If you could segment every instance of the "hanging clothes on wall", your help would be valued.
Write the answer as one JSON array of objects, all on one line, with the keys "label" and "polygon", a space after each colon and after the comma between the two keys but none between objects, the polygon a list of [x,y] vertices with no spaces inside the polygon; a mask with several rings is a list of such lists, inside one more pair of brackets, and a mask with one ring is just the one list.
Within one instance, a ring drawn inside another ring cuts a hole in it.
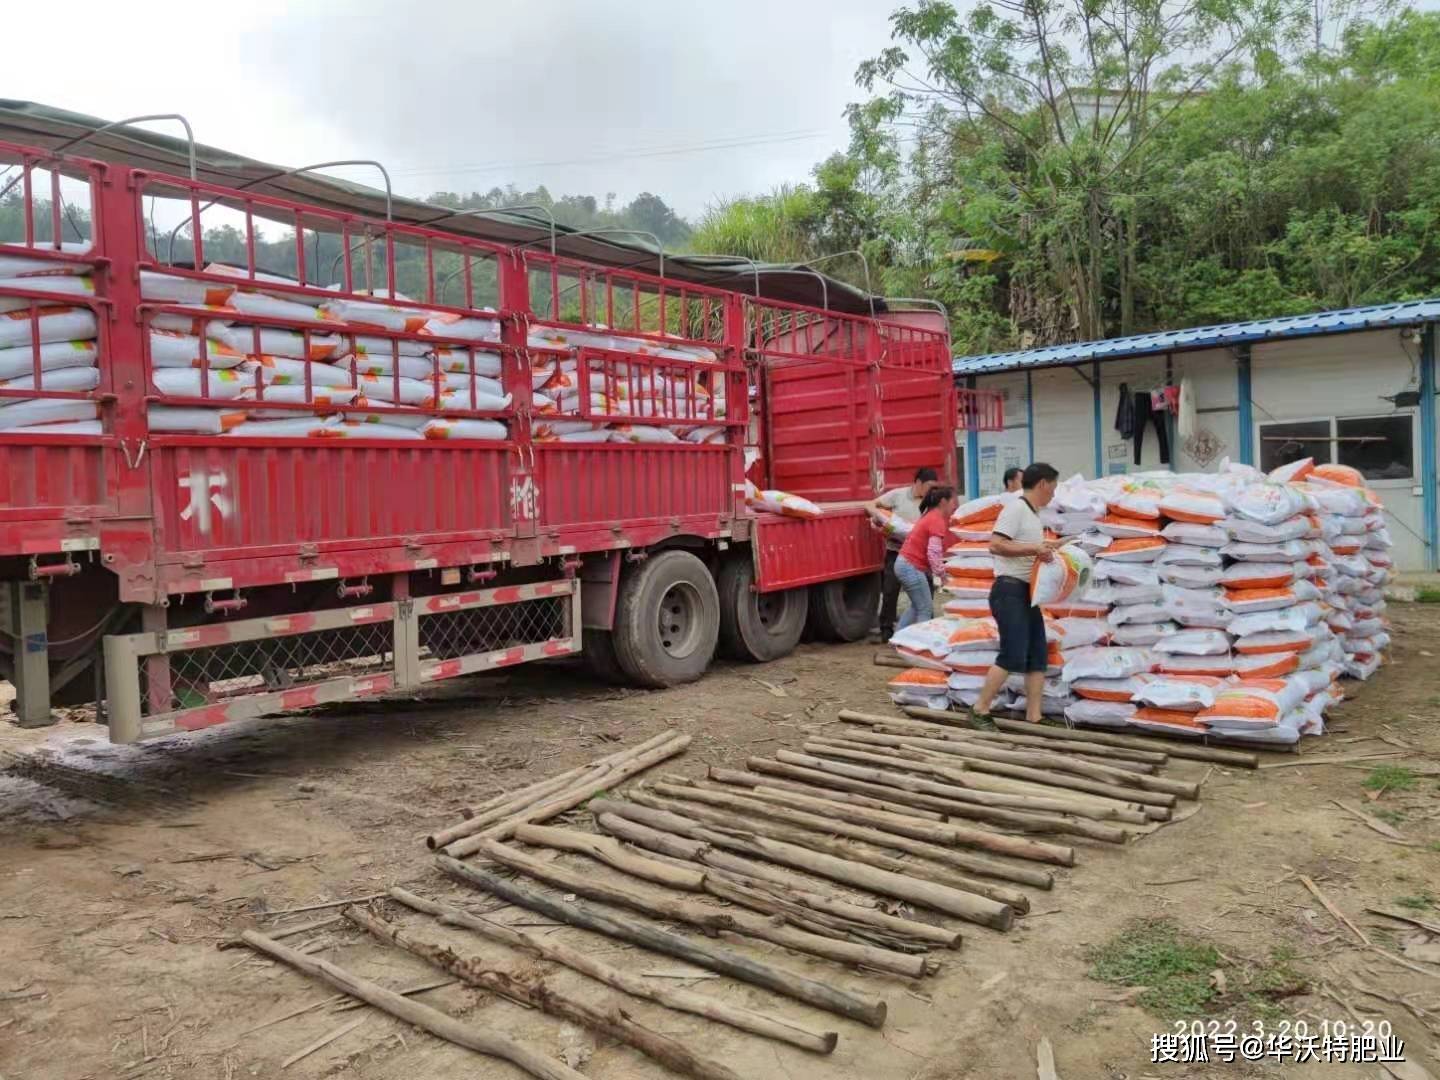
[{"label": "hanging clothes on wall", "polygon": [[1134,441],[1134,464],[1141,464],[1146,423],[1152,423],[1157,437],[1161,464],[1170,465],[1170,451],[1163,391],[1159,394],[1158,404],[1151,391],[1141,391],[1133,395]]},{"label": "hanging clothes on wall", "polygon": [[1181,440],[1192,439],[1198,432],[1198,421],[1194,387],[1189,374],[1182,376],[1179,388],[1179,398],[1177,412],[1177,437]]},{"label": "hanging clothes on wall", "polygon": [[1127,384],[1121,383],[1118,389],[1119,400],[1114,423],[1115,430],[1127,441],[1133,438],[1136,430],[1135,419],[1135,409],[1133,400]]}]

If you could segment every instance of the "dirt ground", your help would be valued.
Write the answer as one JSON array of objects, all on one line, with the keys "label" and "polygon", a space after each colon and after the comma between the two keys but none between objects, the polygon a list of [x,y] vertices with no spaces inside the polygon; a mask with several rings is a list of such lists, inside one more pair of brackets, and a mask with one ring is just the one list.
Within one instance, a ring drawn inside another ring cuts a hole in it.
[{"label": "dirt ground", "polygon": [[[0,753],[54,749],[58,766],[0,773],[0,1080],[277,1077],[436,1080],[522,1076],[508,1064],[458,1049],[367,1008],[337,1013],[328,1007],[251,1030],[332,993],[313,979],[216,943],[246,927],[281,929],[328,913],[262,918],[263,912],[377,892],[394,883],[486,911],[498,903],[435,872],[420,837],[492,794],[579,764],[673,726],[695,736],[685,755],[651,772],[692,774],[798,743],[842,707],[888,711],[873,646],[809,647],[768,668],[721,666],[699,684],[666,692],[616,691],[554,666],[456,682],[424,698],[366,703],[133,747],[111,747],[93,726],[72,722],[31,733],[0,725]],[[1048,1036],[1064,1079],[1220,1076],[1386,1077],[1379,1065],[1152,1065],[1151,1034],[1171,1028],[1120,989],[1088,978],[1091,949],[1125,934],[1135,918],[1167,917],[1214,944],[1236,972],[1285,946],[1309,989],[1277,1006],[1317,1031],[1322,1020],[1389,1019],[1413,1063],[1439,1073],[1440,964],[1420,963],[1421,974],[1365,949],[1298,880],[1307,875],[1339,910],[1393,954],[1417,944],[1400,924],[1364,913],[1367,906],[1398,907],[1440,923],[1440,799],[1440,608],[1397,605],[1393,662],[1333,714],[1331,734],[1305,743],[1303,756],[1394,754],[1371,761],[1245,771],[1174,761],[1166,775],[1204,781],[1199,811],[1123,848],[1080,842],[1078,866],[1064,871],[1009,935],[968,926],[962,951],[941,954],[942,972],[922,983],[845,970],[759,943],[729,942],[734,948],[888,1000],[890,1020],[877,1032],[725,978],[674,982],[840,1034],[836,1052],[824,1058],[648,1004],[626,1001],[632,1016],[753,1078],[879,1080],[1036,1077],[1036,1043]],[[492,995],[453,984],[420,996],[432,1006],[563,1056],[595,1080],[666,1075],[645,1057]],[[434,969],[339,922],[289,941],[320,940],[319,955],[396,989],[434,979]],[[679,975],[686,965],[585,932],[546,924],[538,929],[634,970]],[[1362,783],[1375,765],[1404,765],[1419,777],[1371,802]],[[1335,805],[1336,800],[1384,813],[1409,842],[1390,842]],[[526,963],[474,935],[437,929],[464,952]],[[611,992],[560,969],[553,982],[595,1002]],[[356,1018],[362,1024],[281,1072],[288,1057]],[[506,923],[544,923],[538,915],[503,906],[490,916]],[[603,874],[576,855],[564,861]]]}]

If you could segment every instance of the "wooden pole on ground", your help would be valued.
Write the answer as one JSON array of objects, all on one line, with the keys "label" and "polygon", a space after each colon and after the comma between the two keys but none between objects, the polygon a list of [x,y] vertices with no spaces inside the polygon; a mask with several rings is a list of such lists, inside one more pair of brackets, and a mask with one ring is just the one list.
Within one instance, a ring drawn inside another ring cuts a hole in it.
[{"label": "wooden pole on ground", "polygon": [[1177,798],[1173,795],[1143,790],[1090,779],[1070,773],[1006,763],[974,756],[957,743],[945,750],[948,755],[964,761],[968,770],[1028,781],[1050,787],[1101,795],[1117,800],[1161,807],[1172,809]]},{"label": "wooden pole on ground", "polygon": [[441,854],[436,856],[437,865],[446,873],[519,906],[544,914],[556,921],[594,931],[679,958],[696,965],[745,981],[872,1027],[882,1027],[887,1009],[882,999],[861,997],[707,942],[681,937],[642,921],[615,914],[604,913],[578,903],[565,903],[515,882]]},{"label": "wooden pole on ground", "polygon": [[813,881],[784,868],[750,860],[713,848],[707,843],[660,831],[613,814],[603,813],[597,816],[597,824],[605,831],[630,843],[670,857],[687,860],[721,872],[737,873],[751,879],[759,879],[778,887],[811,909],[900,936],[953,949],[962,945],[962,934],[925,923],[889,915],[881,911],[817,892]]},{"label": "wooden pole on ground", "polygon": [[[880,933],[870,926],[810,909],[783,887],[771,881],[710,866],[700,873],[693,864],[696,860],[671,856],[658,852],[643,856],[620,845],[609,836],[597,837],[588,833],[575,833],[586,840],[600,839],[626,854],[637,865],[646,865],[696,878],[700,883],[700,890],[718,899],[745,907],[804,931],[845,942],[868,944],[902,953],[915,953],[924,949],[888,933]],[[522,826],[517,832],[517,839],[526,840],[527,831],[546,827]],[[588,854],[591,845],[578,845],[572,849]]]},{"label": "wooden pole on ground", "polygon": [[[829,767],[837,763],[809,757],[816,765],[809,767],[765,758],[749,758],[746,764],[755,773],[763,773],[765,782],[776,776],[802,780],[810,787],[862,792],[904,805],[935,810],[949,817],[960,817],[1006,824],[1012,819],[991,817],[987,809],[1022,811],[1027,815],[1064,814],[1095,820],[1145,824],[1146,817],[1142,810],[1125,807],[1108,800],[1083,801],[1079,798],[1071,799],[1058,792],[1053,797],[972,788],[978,778],[962,772],[963,780],[933,787],[944,788],[945,794],[915,786],[916,778],[897,773],[868,782],[857,772],[839,772]],[[888,768],[905,769],[907,763],[900,758],[880,758]],[[786,751],[795,759],[807,756]]]},{"label": "wooden pole on ground", "polygon": [[[1025,914],[1029,909],[1029,896],[1003,882],[1031,877],[1037,880],[1050,880],[1050,874],[1037,868],[1008,866],[948,848],[934,847],[935,854],[924,854],[927,864],[908,862],[889,853],[904,850],[922,843],[891,835],[880,842],[841,840],[835,834],[848,835],[853,826],[817,828],[797,823],[793,825],[762,817],[758,819],[738,818],[731,812],[688,802],[681,803],[641,790],[626,793],[634,803],[693,819],[714,830],[747,834],[788,844],[918,880],[933,882],[976,898],[986,898]],[[937,864],[957,860],[950,864],[973,872],[982,867],[997,880],[983,880]]]},{"label": "wooden pole on ground", "polygon": [[[1138,770],[1136,762],[1118,762],[1102,763],[1087,757],[1082,760],[1084,768],[1070,769],[1078,775],[1151,791],[1167,792],[1185,799],[1200,798],[1200,785],[1189,780],[1177,780],[1151,775],[1154,766],[1146,766],[1145,770]],[[1060,768],[1060,763],[1067,759],[1068,753],[1055,750],[1036,750],[1029,747],[1013,746],[1007,751],[1015,757],[994,760],[1011,760],[1018,765],[1036,765],[1042,768]],[[905,737],[921,737],[928,742],[943,744],[962,743],[969,747],[989,746],[981,740],[973,739],[963,732],[947,730],[940,739],[928,739],[924,734],[905,732],[892,724],[876,724],[876,732],[895,734]],[[1029,755],[1036,755],[1030,763],[1023,758]]]},{"label": "wooden pole on ground", "polygon": [[[856,748],[817,741],[804,743],[804,753],[777,751],[776,757],[780,763],[894,787],[901,790],[960,800],[969,792],[974,774],[952,759],[937,759],[921,752],[908,751],[886,754],[876,747]],[[1054,831],[1090,836],[1089,826],[1097,823],[1088,821],[1065,824],[1069,820],[1031,812],[1026,806],[1023,810],[999,811],[1010,816],[999,820],[1014,827],[1026,827],[1024,822],[1040,822]],[[1081,815],[1079,800],[1062,799],[1062,792],[1056,791],[1056,800],[1066,805],[1059,813]],[[906,771],[937,779],[927,780],[906,776]],[[752,767],[765,768],[752,761]]]},{"label": "wooden pole on ground", "polygon": [[[922,768],[910,770],[948,782],[924,781],[874,767],[903,770],[910,762],[819,743],[806,743],[805,752],[814,756],[807,767],[864,782],[887,785],[903,790],[952,799],[965,794],[967,789],[959,786],[966,774],[940,765],[927,768],[929,762],[917,762]],[[953,815],[979,819],[1025,832],[1079,836],[1111,843],[1125,843],[1130,836],[1123,828],[1082,817],[1074,817],[981,805],[977,806],[956,801],[952,810]],[[848,768],[836,768],[818,755],[862,763]],[[786,761],[798,761],[803,755],[786,752]]]},{"label": "wooden pole on ground", "polygon": [[940,738],[931,738],[900,726],[879,724],[871,731],[852,731],[847,737],[855,741],[876,742],[883,740],[892,745],[908,745],[938,753],[963,754],[970,760],[1001,763],[1059,772],[1111,785],[1140,787],[1144,776],[1089,762],[1075,755],[1015,748],[1006,748],[967,739],[958,731]]},{"label": "wooden pole on ground", "polygon": [[[853,732],[846,740],[815,738],[804,744],[806,752],[838,757],[841,750],[851,753],[868,752],[886,760],[895,768],[910,768],[905,763],[922,763],[927,766],[951,769],[947,781],[958,786],[983,790],[1037,793],[1074,802],[1092,802],[1099,799],[1102,805],[1117,805],[1139,811],[1147,818],[1169,819],[1175,796],[1098,783],[1069,775],[972,759],[958,751],[943,753],[911,745],[856,740]],[[1150,800],[1168,801],[1170,805],[1151,805]],[[787,751],[777,751],[777,759],[786,760]],[[891,737],[881,735],[873,737],[883,740]]]},{"label": "wooden pole on ground", "polygon": [[[652,789],[662,796],[688,800],[779,820],[783,823],[847,836],[867,842],[895,847],[929,858],[937,858],[936,846],[966,846],[1020,859],[1068,865],[1074,862],[1057,862],[1069,849],[1026,838],[950,824],[940,825],[878,811],[847,807],[842,804],[816,804],[814,800],[782,793],[767,801],[752,796],[689,786],[658,784]],[[967,861],[962,868],[973,869],[973,862]]]},{"label": "wooden pole on ground", "polygon": [[712,937],[724,931],[765,941],[843,964],[864,966],[909,978],[920,978],[927,973],[924,959],[870,946],[827,938],[742,911],[720,911],[651,891],[643,892],[601,880],[592,875],[533,858],[505,845],[491,841],[481,849],[486,858],[563,889],[652,917],[693,926]]},{"label": "wooden pole on ground", "polygon": [[660,986],[569,946],[546,938],[528,934],[474,915],[455,907],[434,902],[398,887],[391,887],[389,896],[401,904],[434,917],[443,924],[469,930],[510,947],[528,952],[577,971],[615,989],[678,1011],[700,1016],[758,1035],[784,1042],[812,1052],[827,1054],[833,1051],[839,1038],[836,1032],[813,1032],[753,1011],[678,987]]},{"label": "wooden pole on ground", "polygon": [[449,1042],[508,1061],[529,1074],[544,1080],[587,1080],[579,1072],[520,1043],[484,1028],[464,1023],[422,1003],[412,1000],[360,977],[330,962],[303,954],[254,931],[246,930],[241,935],[247,945],[302,972],[316,978],[405,1022],[421,1028]]},{"label": "wooden pole on ground", "polygon": [[1070,759],[1068,754],[1025,749],[995,750],[984,744],[967,739],[962,735],[936,739],[914,735],[906,730],[887,725],[878,725],[870,732],[854,732],[851,737],[862,741],[884,738],[902,738],[907,744],[941,753],[957,753],[961,747],[967,757],[1062,771],[1102,782],[1149,791],[1162,792],[1193,800],[1198,798],[1198,783],[1134,772],[1123,768],[1075,759],[1068,768],[1062,764]]},{"label": "wooden pole on ground", "polygon": [[[699,819],[675,813],[661,801],[659,806],[597,799],[595,813],[612,813],[660,830],[703,841],[717,847],[766,860],[880,894],[905,900],[999,930],[1009,930],[1016,907],[986,896],[856,860],[847,846],[816,837],[803,844],[776,840],[753,829],[725,831],[706,827]],[[889,860],[889,865],[906,865],[897,860]],[[921,869],[911,865],[906,870]]]},{"label": "wooden pole on ground", "polygon": [[730,1068],[700,1056],[675,1040],[644,1027],[626,1015],[619,1002],[611,1000],[600,1009],[569,996],[535,976],[527,978],[487,963],[481,956],[462,956],[442,943],[422,938],[372,913],[353,907],[344,910],[345,917],[381,941],[399,947],[470,985],[484,989],[588,1029],[601,1036],[626,1044],[675,1072],[703,1080],[741,1080]]},{"label": "wooden pole on ground", "polygon": [[704,892],[704,873],[685,870],[641,856],[625,848],[612,838],[563,828],[535,825],[522,825],[517,828],[515,839],[527,844],[586,855],[619,871],[654,883],[689,892]]},{"label": "wooden pole on ground", "polygon": [[[875,809],[904,814],[943,823],[946,819],[943,813],[903,805],[899,803],[820,786],[795,782],[745,771],[711,766],[707,774],[712,781],[736,787],[763,787]],[[675,782],[677,777],[665,776],[666,781]]]},{"label": "wooden pole on ground", "polygon": [[444,849],[448,856],[460,858],[478,851],[486,840],[508,840],[518,825],[539,823],[572,809],[597,794],[633,776],[655,764],[681,753],[691,743],[691,736],[672,732],[668,741],[659,742],[660,735],[627,752],[627,758],[613,762],[600,773],[587,775],[580,784],[568,788],[526,808],[480,832],[454,842]]},{"label": "wooden pole on ground", "polygon": [[[997,730],[1008,732],[1018,732],[1065,742],[1086,741],[1111,746],[1119,746],[1134,749],[1153,749],[1158,741],[1141,736],[1118,735],[1088,730],[1080,731],[1064,727],[1032,724],[1000,718],[994,720]],[[1259,760],[1253,753],[1185,743],[1166,742],[1160,743],[1169,757],[1200,761],[1251,769],[1258,768]]]},{"label": "wooden pole on ground", "polygon": [[[964,719],[964,714],[911,706],[900,706],[908,716],[918,719],[908,720],[846,710],[838,715],[848,722],[873,726],[913,725],[917,731],[944,732],[947,736],[958,731],[966,739],[998,742],[1041,749],[1056,750],[1055,741],[1031,734],[1022,734],[977,728]],[[1065,750],[1089,756],[1161,766],[1167,764],[1168,756],[1163,750],[1139,750],[1109,746],[1091,741],[1077,741]],[[1028,729],[1033,729],[1033,725],[1021,724]]]}]

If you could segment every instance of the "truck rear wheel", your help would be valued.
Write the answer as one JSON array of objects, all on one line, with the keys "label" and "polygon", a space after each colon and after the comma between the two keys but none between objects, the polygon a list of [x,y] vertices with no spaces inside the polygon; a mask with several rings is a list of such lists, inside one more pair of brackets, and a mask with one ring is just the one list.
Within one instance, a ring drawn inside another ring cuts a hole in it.
[{"label": "truck rear wheel", "polygon": [[754,571],[749,552],[743,552],[722,565],[717,584],[720,598],[720,619],[719,630],[721,651],[729,658],[749,662],[769,662],[788,655],[799,642],[807,617],[808,592],[804,587],[761,594],[753,591]]},{"label": "truck rear wheel", "polygon": [[704,674],[714,656],[719,630],[720,606],[715,583],[703,562],[689,552],[672,550],[653,555],[625,578],[620,587],[612,638],[618,664],[634,685],[658,688],[694,681]]},{"label": "truck rear wheel", "polygon": [[875,622],[881,590],[881,573],[871,573],[823,583],[811,587],[809,599],[809,622],[812,632],[818,639],[836,642],[853,642],[861,640],[867,636]]}]

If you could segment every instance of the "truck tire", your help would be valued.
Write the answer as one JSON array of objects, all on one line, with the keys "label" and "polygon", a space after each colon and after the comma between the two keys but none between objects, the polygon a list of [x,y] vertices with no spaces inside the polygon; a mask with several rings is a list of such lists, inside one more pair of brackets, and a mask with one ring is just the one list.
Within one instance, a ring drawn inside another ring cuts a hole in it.
[{"label": "truck tire", "polygon": [[876,621],[881,588],[881,573],[871,573],[823,583],[811,587],[809,601],[809,621],[812,631],[819,640],[838,642],[853,642],[865,639]]},{"label": "truck tire", "polygon": [[633,685],[650,688],[662,688],[696,680],[704,674],[714,656],[718,637],[720,606],[715,584],[703,561],[686,551],[670,550],[651,556],[621,582],[612,637],[617,662]]},{"label": "truck tire", "polygon": [[613,685],[625,685],[628,680],[616,657],[613,633],[604,630],[584,628],[582,640],[582,654],[588,669],[593,676],[603,682]]},{"label": "truck tire", "polygon": [[749,553],[745,552],[729,560],[722,566],[717,583],[720,600],[719,640],[721,652],[729,658],[744,662],[764,663],[779,659],[791,653],[799,641],[807,618],[808,592],[804,587],[762,594],[753,591],[754,569]]}]

